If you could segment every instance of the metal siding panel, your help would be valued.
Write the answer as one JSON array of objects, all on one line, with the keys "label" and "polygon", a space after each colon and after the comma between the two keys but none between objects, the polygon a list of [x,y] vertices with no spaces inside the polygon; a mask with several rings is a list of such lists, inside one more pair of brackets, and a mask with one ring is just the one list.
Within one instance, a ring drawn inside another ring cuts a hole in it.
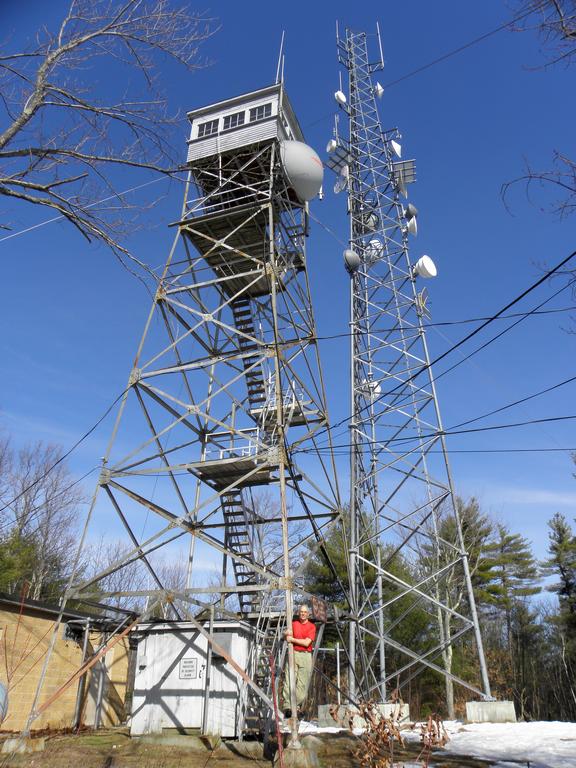
[{"label": "metal siding panel", "polygon": [[215,154],[218,152],[217,145],[217,136],[213,136],[201,141],[196,141],[189,145],[187,159],[188,162]]},{"label": "metal siding panel", "polygon": [[220,151],[228,151],[263,141],[278,138],[280,127],[277,120],[269,120],[247,124],[239,129],[208,138],[202,141],[195,141],[189,145],[187,159],[187,163],[212,155],[216,155]]}]

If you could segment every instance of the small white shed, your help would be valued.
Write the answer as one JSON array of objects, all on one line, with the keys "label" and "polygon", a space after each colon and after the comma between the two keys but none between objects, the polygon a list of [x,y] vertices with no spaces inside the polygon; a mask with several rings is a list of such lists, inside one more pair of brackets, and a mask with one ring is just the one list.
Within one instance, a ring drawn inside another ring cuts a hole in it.
[{"label": "small white shed", "polygon": [[[165,730],[183,733],[202,728],[206,683],[208,642],[189,621],[141,625],[136,633],[137,653],[130,730],[132,736],[161,733]],[[241,679],[219,654],[212,652],[210,690],[206,732],[226,738],[236,738],[241,686]],[[250,640],[250,627],[231,621],[216,621],[214,625],[214,639],[244,670],[247,664]]]}]

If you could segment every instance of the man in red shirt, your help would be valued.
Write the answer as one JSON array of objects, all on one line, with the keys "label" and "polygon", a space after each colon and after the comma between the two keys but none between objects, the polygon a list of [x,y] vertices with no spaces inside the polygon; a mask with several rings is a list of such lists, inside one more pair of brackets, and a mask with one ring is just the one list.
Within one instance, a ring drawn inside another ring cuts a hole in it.
[{"label": "man in red shirt", "polygon": [[[285,641],[293,644],[294,650],[296,689],[296,701],[299,708],[306,698],[312,671],[312,658],[313,646],[316,635],[316,626],[309,619],[309,609],[307,605],[301,605],[298,612],[298,618],[292,622],[292,633],[285,631]],[[290,686],[288,670],[286,670],[283,689],[284,708],[290,709]]]}]

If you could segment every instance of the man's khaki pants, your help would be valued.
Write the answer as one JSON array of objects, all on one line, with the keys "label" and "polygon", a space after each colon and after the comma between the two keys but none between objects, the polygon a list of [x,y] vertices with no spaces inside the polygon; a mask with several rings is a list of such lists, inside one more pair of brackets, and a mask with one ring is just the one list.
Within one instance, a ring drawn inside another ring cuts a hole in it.
[{"label": "man's khaki pants", "polygon": [[[312,670],[312,652],[298,652],[294,651],[296,687],[296,698],[297,706],[301,706],[306,698],[310,681]],[[283,700],[285,708],[290,708],[291,704],[289,673],[288,666],[286,666],[283,688]]]}]

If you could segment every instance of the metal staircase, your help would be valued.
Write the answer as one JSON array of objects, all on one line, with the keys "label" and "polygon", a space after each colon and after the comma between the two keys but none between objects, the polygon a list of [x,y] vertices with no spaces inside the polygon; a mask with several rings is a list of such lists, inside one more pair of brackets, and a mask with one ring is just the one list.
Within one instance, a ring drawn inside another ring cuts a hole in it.
[{"label": "metal staircase", "polygon": [[[245,504],[241,489],[234,489],[221,496],[221,504],[225,525],[225,534],[228,548],[250,562],[254,560],[254,542],[250,516],[254,514]],[[233,568],[236,584],[240,587],[244,587],[258,583],[257,573],[243,562],[233,559]],[[260,607],[260,592],[240,591],[238,595],[240,607],[240,613],[245,616],[258,611]]]},{"label": "metal staircase", "polygon": [[266,390],[262,367],[257,361],[260,356],[258,344],[254,341],[256,332],[249,298],[240,297],[234,300],[231,304],[235,327],[239,333],[237,341],[240,352],[244,354],[243,363],[249,403],[251,410],[261,409],[264,405],[266,400]]}]

